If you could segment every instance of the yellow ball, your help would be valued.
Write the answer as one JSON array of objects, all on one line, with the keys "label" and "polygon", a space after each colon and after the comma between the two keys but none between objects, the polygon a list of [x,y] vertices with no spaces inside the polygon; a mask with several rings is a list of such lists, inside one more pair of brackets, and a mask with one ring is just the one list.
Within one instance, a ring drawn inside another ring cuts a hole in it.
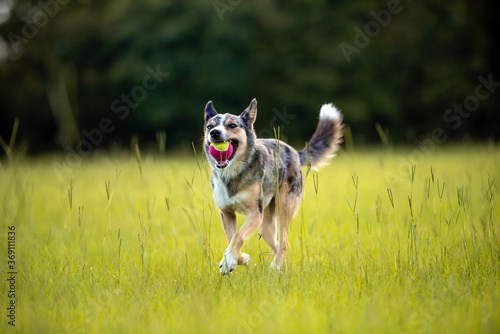
[{"label": "yellow ball", "polygon": [[216,149],[219,151],[225,151],[227,150],[229,146],[229,142],[227,141],[223,141],[225,142],[212,142],[211,145]]}]

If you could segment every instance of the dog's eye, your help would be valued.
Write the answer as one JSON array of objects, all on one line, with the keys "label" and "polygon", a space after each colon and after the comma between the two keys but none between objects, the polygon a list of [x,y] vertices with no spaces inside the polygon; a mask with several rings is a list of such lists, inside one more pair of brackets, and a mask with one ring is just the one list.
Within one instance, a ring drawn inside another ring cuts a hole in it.
[{"label": "dog's eye", "polygon": [[237,125],[235,124],[230,124],[229,127],[231,129],[233,129],[237,127]]},{"label": "dog's eye", "polygon": [[209,130],[213,129],[215,127],[212,125],[208,125],[207,128]]}]

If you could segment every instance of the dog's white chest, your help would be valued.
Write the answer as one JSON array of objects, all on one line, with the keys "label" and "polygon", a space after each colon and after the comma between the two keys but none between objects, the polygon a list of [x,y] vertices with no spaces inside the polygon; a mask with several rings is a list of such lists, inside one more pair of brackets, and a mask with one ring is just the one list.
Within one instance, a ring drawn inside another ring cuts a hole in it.
[{"label": "dog's white chest", "polygon": [[222,210],[235,210],[242,214],[246,214],[244,206],[240,204],[247,199],[250,194],[246,191],[241,191],[231,196],[225,184],[219,180],[214,179],[213,194],[215,202],[218,208]]}]

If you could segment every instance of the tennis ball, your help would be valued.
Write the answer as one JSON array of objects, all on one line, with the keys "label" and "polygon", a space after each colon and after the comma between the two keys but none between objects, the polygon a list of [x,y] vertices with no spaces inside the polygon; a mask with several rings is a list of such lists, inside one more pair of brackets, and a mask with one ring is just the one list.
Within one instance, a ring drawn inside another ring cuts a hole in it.
[{"label": "tennis ball", "polygon": [[[233,147],[229,142],[226,142],[222,143],[212,143],[210,147],[209,148],[209,152],[212,157],[219,162],[224,161],[230,158],[233,152]],[[224,144],[219,146],[220,147],[225,147],[225,149],[223,150],[218,150],[214,144]]]},{"label": "tennis ball", "polygon": [[223,141],[225,142],[212,142],[211,144],[216,150],[221,151],[225,151],[227,150],[229,146],[229,142],[227,141]]}]

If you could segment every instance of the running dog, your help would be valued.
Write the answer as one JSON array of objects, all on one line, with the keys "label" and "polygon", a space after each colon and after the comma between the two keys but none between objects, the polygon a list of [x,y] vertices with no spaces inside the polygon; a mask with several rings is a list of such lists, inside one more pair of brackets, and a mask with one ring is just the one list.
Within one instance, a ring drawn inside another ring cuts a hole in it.
[{"label": "running dog", "polygon": [[[308,166],[314,169],[321,167],[333,156],[342,140],[343,132],[342,113],[332,104],[325,104],[320,108],[319,121],[316,130],[305,149],[297,151],[287,144],[276,139],[257,139],[253,126],[257,115],[257,102],[254,98],[248,107],[239,115],[217,113],[211,100],[206,104],[205,111],[204,138],[204,150],[212,169],[211,182],[215,203],[220,210],[223,226],[229,245],[225,251],[219,265],[220,271],[223,275],[229,274],[239,265],[247,265],[250,259],[249,255],[240,251],[245,241],[258,227],[264,240],[274,252],[274,259],[271,266],[279,270],[284,265],[284,258],[288,248],[288,230],[290,222],[298,207],[304,192],[304,183],[305,179],[301,166]],[[235,211],[247,216],[243,225],[238,230]],[[277,239],[277,218],[279,222],[279,239]]]}]

